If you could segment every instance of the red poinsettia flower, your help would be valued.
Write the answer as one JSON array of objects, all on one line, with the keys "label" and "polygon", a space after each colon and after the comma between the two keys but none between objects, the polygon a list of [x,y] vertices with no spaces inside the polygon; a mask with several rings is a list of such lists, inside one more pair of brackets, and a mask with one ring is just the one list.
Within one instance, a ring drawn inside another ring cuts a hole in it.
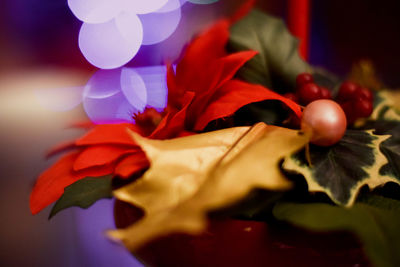
[{"label": "red poinsettia flower", "polygon": [[178,136],[182,133],[195,132],[201,131],[212,121],[232,115],[240,108],[248,104],[265,100],[280,100],[287,105],[300,117],[301,111],[297,104],[266,88],[259,85],[251,84],[233,78],[236,73],[243,65],[258,53],[254,51],[245,51],[227,55],[225,48],[229,38],[230,20],[222,20],[205,33],[194,40],[187,49],[184,56],[177,66],[176,75],[170,65],[167,76],[168,88],[168,103],[167,114],[159,126],[150,137],[160,139],[170,138]]},{"label": "red poinsettia flower", "polygon": [[271,99],[282,101],[298,115],[302,114],[300,108],[297,104],[262,86],[247,83],[233,78],[239,68],[258,53],[254,51],[248,51],[231,54],[226,53],[225,47],[229,37],[229,31],[230,21],[222,20],[208,31],[198,37],[188,46],[184,55],[179,63],[175,74],[172,67],[168,68],[167,80],[168,84],[168,106],[163,114],[150,110],[136,118],[136,124],[127,123],[108,125],[97,125],[84,136],[68,147],[72,147],[76,150],[66,155],[46,171],[40,175],[31,194],[30,203],[31,212],[35,214],[62,196],[64,188],[85,177],[97,177],[112,174],[123,178],[127,178],[136,173],[148,168],[149,163],[145,155],[130,137],[127,130],[134,131],[144,136],[156,139],[167,139],[195,133],[201,131],[212,121],[232,115],[240,108],[250,103]]}]

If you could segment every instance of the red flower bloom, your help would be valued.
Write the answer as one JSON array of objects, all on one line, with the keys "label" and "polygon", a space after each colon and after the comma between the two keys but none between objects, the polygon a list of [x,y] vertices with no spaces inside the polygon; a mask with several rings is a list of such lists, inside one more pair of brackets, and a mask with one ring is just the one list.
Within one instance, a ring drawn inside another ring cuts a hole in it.
[{"label": "red flower bloom", "polygon": [[168,104],[163,119],[160,114],[150,110],[136,118],[137,124],[97,125],[83,137],[75,141],[72,146],[78,150],[63,157],[49,169],[40,176],[31,194],[30,203],[31,212],[35,214],[59,198],[63,193],[66,186],[86,177],[96,177],[111,174],[124,178],[147,168],[149,164],[144,154],[128,134],[127,129],[137,132],[141,135],[156,139],[167,139],[186,135],[201,131],[212,121],[232,115],[240,108],[250,103],[271,99],[280,100],[290,107],[297,115],[301,114],[300,106],[290,100],[264,87],[233,79],[233,77],[240,67],[258,53],[254,51],[246,51],[228,55],[225,50],[229,35],[230,21],[222,20],[208,31],[195,39],[187,48],[184,56],[177,66],[176,75],[170,65],[167,73],[168,91]]},{"label": "red flower bloom", "polygon": [[211,121],[232,115],[240,108],[251,103],[271,99],[280,100],[290,107],[300,117],[301,111],[298,105],[284,97],[264,87],[233,79],[237,71],[249,60],[258,53],[254,51],[246,51],[227,55],[225,48],[229,38],[229,28],[230,24],[228,20],[223,20],[218,23],[207,32],[195,39],[187,49],[185,55],[177,66],[176,76],[171,66],[169,67],[167,77],[169,94],[168,99],[168,112],[159,126],[150,137],[161,139],[170,138],[178,136],[183,132],[197,132],[203,130]]}]

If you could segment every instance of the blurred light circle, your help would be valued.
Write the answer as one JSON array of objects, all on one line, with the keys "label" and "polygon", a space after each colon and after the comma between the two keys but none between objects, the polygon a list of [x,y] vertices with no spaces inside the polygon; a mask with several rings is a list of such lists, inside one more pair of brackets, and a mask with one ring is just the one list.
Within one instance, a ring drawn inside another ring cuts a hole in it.
[{"label": "blurred light circle", "polygon": [[162,12],[168,12],[173,11],[181,7],[186,1],[187,0],[168,0],[168,2],[166,4],[156,11],[154,11],[159,13]]},{"label": "blurred light circle", "polygon": [[115,17],[120,13],[122,9],[122,5],[116,4],[115,0],[68,0],[69,7],[75,16],[80,20],[84,22],[95,24],[99,23],[103,23],[109,21]]},{"label": "blurred light circle", "polygon": [[137,53],[142,43],[143,37],[143,32],[142,25],[139,19],[135,14],[122,13],[111,21],[99,24],[95,24],[83,23],[79,35],[79,46],[82,53],[89,62],[95,66],[104,69],[111,69],[120,67],[130,61]]},{"label": "blurred light circle", "polygon": [[121,69],[114,69],[112,70],[100,70],[95,73],[90,79],[87,83],[84,89],[83,93],[83,97],[98,98],[96,99],[106,98],[114,95],[121,91],[120,83]]},{"label": "blurred light circle", "polygon": [[122,2],[123,10],[129,12],[131,12],[137,14],[145,14],[150,13],[156,11],[161,8],[165,5],[167,4],[168,0],[118,0]]},{"label": "blurred light circle", "polygon": [[118,92],[118,93],[106,98],[97,98],[83,97],[83,106],[86,113],[89,118],[93,122],[97,124],[110,123],[117,123],[126,121],[133,122],[133,114],[138,112],[138,110],[130,104],[127,100],[125,96],[122,92]]},{"label": "blurred light circle", "polygon": [[142,112],[146,106],[147,102],[147,93],[145,84],[143,80],[139,74],[132,68],[123,68],[121,72],[120,83],[121,89],[127,100],[130,104]]},{"label": "blurred light circle", "polygon": [[154,13],[142,15],[139,16],[143,26],[143,40],[142,45],[152,45],[161,42],[165,40],[173,34],[177,28],[181,19],[181,9],[179,8],[173,11],[160,13]]},{"label": "blurred light circle", "polygon": [[168,91],[167,86],[166,75],[167,71],[166,66],[151,66],[147,67],[141,67],[135,68],[136,72],[141,76],[146,86],[147,96],[147,106],[152,107],[160,111],[166,107],[167,103],[167,95]]}]

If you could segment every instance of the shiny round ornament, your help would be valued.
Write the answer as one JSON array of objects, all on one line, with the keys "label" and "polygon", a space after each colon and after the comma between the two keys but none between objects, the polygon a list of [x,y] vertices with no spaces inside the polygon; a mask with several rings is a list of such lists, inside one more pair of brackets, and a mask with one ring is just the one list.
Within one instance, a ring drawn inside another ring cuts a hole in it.
[{"label": "shiny round ornament", "polygon": [[346,120],[346,116],[342,108],[334,101],[325,99],[321,99],[313,102],[306,106],[303,112],[301,120],[301,126],[302,130],[307,132],[311,131],[312,137],[310,142],[316,145],[321,146],[329,146],[333,145],[338,142],[342,138],[345,133],[347,124]]}]

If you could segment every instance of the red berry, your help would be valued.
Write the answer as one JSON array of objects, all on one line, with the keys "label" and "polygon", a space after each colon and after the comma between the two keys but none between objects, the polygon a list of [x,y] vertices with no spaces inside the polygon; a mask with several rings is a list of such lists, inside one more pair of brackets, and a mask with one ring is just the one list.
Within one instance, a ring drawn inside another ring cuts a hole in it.
[{"label": "red berry", "polygon": [[321,99],[321,88],[317,85],[314,83],[308,83],[299,88],[298,94],[302,104],[306,105],[316,100]]},{"label": "red berry", "polygon": [[363,87],[362,89],[361,87],[358,93],[359,97],[362,99],[368,100],[368,101],[372,102],[373,100],[373,93],[368,89]]},{"label": "red berry", "polygon": [[357,116],[354,111],[354,103],[350,102],[352,101],[348,101],[346,102],[340,103],[340,105],[345,113],[346,114],[347,124],[348,125],[350,125],[354,123],[358,117]]},{"label": "red berry", "polygon": [[297,88],[301,88],[305,84],[314,82],[313,76],[311,74],[307,73],[300,73],[296,78],[296,82]]},{"label": "red berry", "polygon": [[332,99],[331,91],[328,89],[324,87],[321,87],[321,99]]},{"label": "red berry", "polygon": [[297,103],[299,102],[299,99],[297,95],[293,93],[288,92],[290,93],[285,93],[283,96]]},{"label": "red berry", "polygon": [[372,102],[366,99],[360,99],[354,103],[354,110],[357,116],[363,118],[369,117],[372,113],[373,111],[373,107]]},{"label": "red berry", "polygon": [[360,86],[353,82],[347,81],[343,83],[342,84],[339,89],[338,95],[337,99],[341,102],[349,100],[354,100],[358,98],[358,93],[360,89]]}]

